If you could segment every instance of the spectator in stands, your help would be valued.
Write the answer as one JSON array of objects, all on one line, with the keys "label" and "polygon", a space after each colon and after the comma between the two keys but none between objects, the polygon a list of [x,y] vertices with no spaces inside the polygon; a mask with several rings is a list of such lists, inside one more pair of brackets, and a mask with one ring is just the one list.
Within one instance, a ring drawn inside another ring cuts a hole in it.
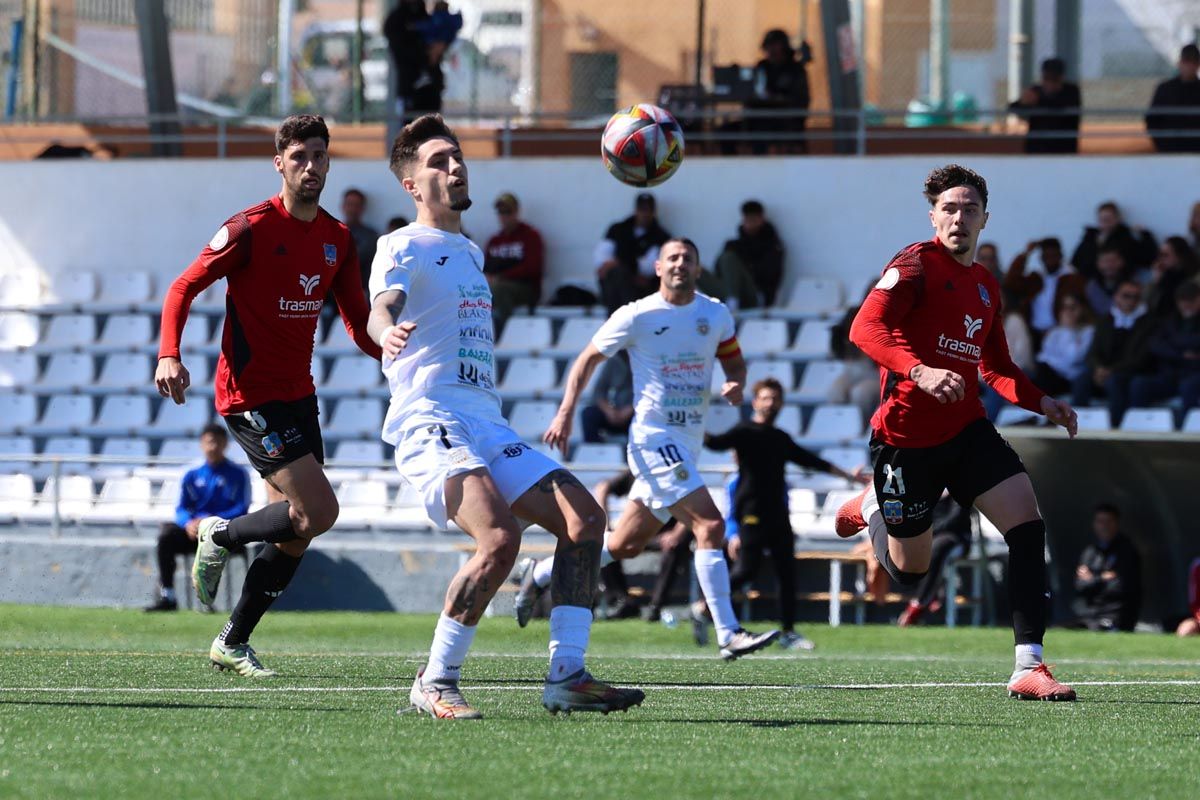
[{"label": "spectator in stands", "polygon": [[976,256],[976,261],[985,267],[994,275],[998,283],[1003,284],[1004,277],[997,246],[990,242],[980,243],[977,249]]},{"label": "spectator in stands", "polygon": [[1072,293],[1063,297],[1058,310],[1058,324],[1047,331],[1038,354],[1033,381],[1040,389],[1049,395],[1058,395],[1069,391],[1073,383],[1086,370],[1086,358],[1093,338],[1094,330],[1091,314],[1083,295]]},{"label": "spectator in stands", "polygon": [[1096,261],[1096,275],[1088,280],[1084,292],[1088,304],[1095,316],[1105,315],[1110,310],[1117,287],[1126,279],[1133,276],[1121,250],[1110,245],[1101,248]]},{"label": "spectator in stands", "polygon": [[1188,231],[1190,238],[1190,244],[1197,255],[1200,256],[1200,202],[1195,202],[1192,207],[1189,216],[1188,227]]},{"label": "spectator in stands", "polygon": [[1175,292],[1176,311],[1160,323],[1150,338],[1148,350],[1155,363],[1155,373],[1135,376],[1130,387],[1130,404],[1135,407],[1142,407],[1180,395],[1183,414],[1200,403],[1200,285],[1194,282],[1184,282]]},{"label": "spectator in stands", "polygon": [[1099,252],[1105,246],[1117,247],[1124,254],[1126,264],[1135,271],[1150,266],[1157,254],[1157,244],[1153,235],[1139,227],[1130,227],[1123,222],[1121,212],[1115,202],[1106,201],[1097,208],[1097,227],[1086,227],[1082,238],[1071,258],[1071,263],[1078,272],[1086,278],[1094,277],[1097,272],[1096,265]]},{"label": "spectator in stands", "polygon": [[605,433],[623,436],[627,433],[634,413],[632,376],[627,355],[622,352],[618,357],[608,359],[601,368],[593,390],[592,403],[584,407],[581,413],[581,423],[584,441],[590,443],[603,442]]},{"label": "spectator in stands", "polygon": [[774,305],[783,276],[784,245],[774,225],[766,219],[764,205],[756,200],[748,200],[741,207],[742,220],[739,225],[737,238],[728,240],[716,262],[715,272],[725,285],[727,297],[736,301],[736,308],[753,308]]},{"label": "spectator in stands", "polygon": [[[810,104],[810,94],[806,65],[812,60],[811,48],[807,42],[801,42],[799,53],[792,48],[787,33],[780,29],[772,29],[765,34],[761,46],[765,57],[755,67],[754,98],[746,103],[747,109],[776,112],[779,116],[748,118],[747,129],[754,134],[777,134],[778,141],[753,140],[752,147],[754,154],[806,152],[806,146],[803,135],[806,124],[806,114]],[[782,114],[791,111],[791,115]]]},{"label": "spectator in stands", "polygon": [[195,555],[197,531],[200,522],[204,517],[215,516],[230,519],[247,513],[250,500],[249,473],[245,468],[224,458],[229,436],[224,427],[215,423],[204,427],[198,442],[204,457],[204,464],[190,470],[183,476],[179,500],[174,521],[162,523],[156,549],[160,576],[160,598],[145,611],[174,611],[178,608],[173,579],[178,555]]},{"label": "spectator in stands", "polygon": [[396,73],[396,112],[402,125],[418,116],[416,94],[418,84],[425,76],[428,63],[428,57],[421,29],[427,22],[429,18],[425,0],[398,0],[395,7],[384,20],[383,32],[387,40]]},{"label": "spectator in stands", "polygon": [[1141,603],[1141,557],[1131,541],[1120,532],[1120,510],[1115,506],[1103,502],[1095,507],[1092,520],[1094,540],[1081,554],[1075,577],[1075,598],[1073,608],[1079,626],[1098,631],[1133,630],[1136,624]]},{"label": "spectator in stands", "polygon": [[410,224],[408,219],[403,216],[394,216],[388,220],[387,227],[387,232],[389,233],[393,232]]},{"label": "spectator in stands", "polygon": [[634,215],[611,225],[596,249],[594,257],[602,300],[610,314],[625,303],[654,292],[659,284],[654,268],[659,249],[672,235],[658,223],[655,196],[644,192],[636,195]]},{"label": "spectator in stands", "polygon": [[[1011,303],[1006,299],[1002,307],[1004,329],[1013,362],[1027,374],[1033,374],[1036,368],[1036,360],[1034,354],[1033,336],[1028,323],[1016,303]],[[1008,402],[997,392],[985,383],[980,384],[980,397],[989,420],[995,421],[1000,411]]]},{"label": "spectator in stands", "polygon": [[[1145,121],[1156,148],[1160,152],[1200,152],[1200,50],[1195,43],[1184,46],[1181,50],[1178,63],[1178,75],[1159,84],[1156,88]],[[1184,135],[1171,136],[1168,132],[1177,132]]]},{"label": "spectator in stands", "polygon": [[1078,85],[1065,81],[1065,63],[1062,59],[1055,57],[1044,60],[1041,66],[1041,83],[1026,88],[1017,100],[1010,105],[1009,110],[1027,119],[1028,131],[1024,148],[1026,153],[1078,153],[1078,133],[1080,122],[1081,93]]},{"label": "spectator in stands", "polygon": [[[869,420],[880,402],[880,382],[878,366],[864,354],[849,338],[849,331],[862,301],[857,305],[847,309],[841,320],[830,328],[830,354],[843,364],[843,370],[833,381],[825,398],[827,402],[838,404],[852,404],[858,406],[864,420]],[[867,286],[867,294],[874,286],[874,280]]]},{"label": "spectator in stands", "polygon": [[1188,572],[1188,582],[1189,616],[1179,623],[1176,629],[1176,635],[1183,637],[1200,635],[1200,557],[1193,560]]},{"label": "spectator in stands", "polygon": [[1200,258],[1183,237],[1171,236],[1164,241],[1152,267],[1150,282],[1147,288],[1147,303],[1150,314],[1157,318],[1166,318],[1173,309],[1175,290],[1185,281],[1194,279],[1200,271]]},{"label": "spectator in stands", "polygon": [[944,602],[954,602],[955,598],[945,597],[944,569],[952,556],[960,556],[969,551],[973,532],[971,508],[959,505],[948,492],[944,492],[931,514],[931,526],[934,532],[932,543],[929,569],[917,586],[915,595],[896,621],[900,627],[912,627],[925,613],[937,613],[943,606]]},{"label": "spectator in stands", "polygon": [[1073,402],[1076,407],[1088,406],[1098,389],[1108,398],[1112,425],[1119,424],[1128,406],[1129,386],[1134,376],[1145,369],[1147,361],[1147,347],[1154,323],[1141,301],[1143,293],[1141,286],[1135,279],[1127,278],[1120,283],[1114,296],[1110,311],[1099,317],[1088,353],[1086,367],[1073,382]]},{"label": "spectator in stands", "polygon": [[517,306],[527,306],[532,310],[540,300],[544,265],[544,245],[540,232],[520,218],[518,199],[512,193],[503,193],[497,197],[494,206],[501,228],[486,244],[484,271],[492,292],[492,313],[497,337],[502,332],[505,323]]},{"label": "spectator in stands", "polygon": [[[1057,238],[1051,237],[1030,242],[1024,251],[1014,258],[1002,285],[1013,300],[1015,305],[1028,319],[1036,344],[1046,332],[1056,324],[1056,312],[1066,294],[1084,292],[1085,280],[1069,265],[1064,264],[1062,246]],[[1028,271],[1028,260],[1035,253],[1040,253],[1041,270]]]},{"label": "spectator in stands", "polygon": [[364,222],[364,217],[367,206],[367,199],[365,194],[357,188],[348,188],[343,193],[341,206],[342,220],[349,230],[357,252],[364,291],[365,293],[379,236],[379,232]]}]

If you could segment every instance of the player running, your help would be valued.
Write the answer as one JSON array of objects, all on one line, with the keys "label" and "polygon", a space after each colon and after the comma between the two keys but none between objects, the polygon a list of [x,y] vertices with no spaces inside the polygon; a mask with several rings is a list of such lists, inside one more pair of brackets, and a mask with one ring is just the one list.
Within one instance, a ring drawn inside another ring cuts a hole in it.
[{"label": "player running", "polygon": [[412,708],[437,718],[478,719],[482,715],[468,704],[458,686],[461,669],[484,611],[513,568],[521,543],[522,520],[537,523],[559,536],[552,590],[557,604],[550,618],[550,667],[541,702],[549,711],[622,711],[643,701],[643,691],[613,687],[592,677],[585,668],[605,517],[595,499],[569,471],[525,443],[507,425],[495,387],[491,298],[481,250],[461,233],[461,213],[470,206],[467,168],[457,139],[439,115],[424,115],[405,126],[392,145],[391,169],[417,206],[416,222],[381,238],[370,276],[371,314],[368,329],[384,350],[383,366],[392,396],[381,437],[394,446],[398,472],[421,493],[429,519],[442,527],[451,519],[476,541],[476,552],[451,581],[426,666],[418,671],[410,693]]},{"label": "player running", "polygon": [[[671,239],[661,247],[655,268],[661,282],[659,292],[621,307],[600,329],[572,366],[559,409],[543,440],[566,451],[577,401],[599,363],[628,348],[637,398],[627,457],[636,480],[616,529],[606,538],[600,565],[637,556],[671,516],[692,530],[697,540],[694,567],[716,627],[721,657],[730,661],[763,648],[779,636],[778,629],[757,635],[740,627],[731,602],[730,576],[724,552],[724,521],[698,471],[695,456],[701,446],[714,358],[719,356],[726,379],[720,394],[732,405],[741,405],[746,372],[731,314],[724,304],[697,291],[700,268],[697,246],[689,239]],[[519,625],[527,623],[532,607],[557,568],[554,558],[530,566],[521,577],[516,609]]]},{"label": "player running", "polygon": [[979,236],[988,219],[985,179],[965,167],[950,165],[931,171],[924,186],[935,238],[906,247],[891,260],[854,319],[849,338],[881,367],[881,403],[872,420],[871,446],[874,468],[874,490],[838,513],[841,536],[867,526],[877,559],[894,580],[912,588],[929,569],[932,543],[931,512],[946,487],[962,506],[974,505],[1002,532],[1009,549],[1009,585],[1017,659],[1008,687],[1010,697],[1042,700],[1075,700],[1075,690],[1055,680],[1042,660],[1048,601],[1044,556],[1045,530],[1030,479],[1019,457],[986,418],[979,397],[979,376],[1009,401],[1043,415],[1075,437],[1077,416],[1069,404],[1044,395],[1011,360],[1001,318],[999,284],[987,269],[973,261]]},{"label": "player running", "polygon": [[192,579],[199,601],[211,606],[231,547],[257,542],[265,543],[246,575],[241,594],[228,623],[212,643],[209,656],[214,666],[248,677],[270,677],[277,673],[262,666],[248,642],[257,623],[290,582],[311,539],[332,528],[338,514],[338,502],[322,468],[324,454],[311,366],[315,332],[325,294],[331,287],[348,333],[364,353],[379,360],[382,351],[366,334],[367,311],[354,244],[347,227],[318,206],[329,168],[329,132],[321,117],[300,114],[283,120],[276,133],[275,169],[283,176],[280,194],[230,217],[193,263],[169,288],[163,306],[156,384],[160,394],[182,405],[191,380],[180,359],[179,345],[191,303],[200,292],[220,278],[227,279],[226,314],[215,380],[215,407],[256,470],[282,496],[257,511],[229,520],[209,516],[200,522]]}]

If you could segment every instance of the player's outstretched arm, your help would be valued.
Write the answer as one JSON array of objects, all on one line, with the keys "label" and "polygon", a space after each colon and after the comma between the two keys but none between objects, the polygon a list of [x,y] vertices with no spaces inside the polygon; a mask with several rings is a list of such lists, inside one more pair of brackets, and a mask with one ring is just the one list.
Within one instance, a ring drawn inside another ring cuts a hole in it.
[{"label": "player's outstretched arm", "polygon": [[417,324],[411,321],[399,322],[407,299],[405,291],[396,289],[384,291],[376,295],[367,322],[367,334],[381,347],[383,359],[394,360],[406,346],[409,339]]},{"label": "player's outstretched arm", "polygon": [[565,457],[572,429],[574,413],[579,399],[597,366],[607,358],[590,342],[573,364],[567,378],[563,397],[556,416],[542,438],[544,442],[554,447],[558,447]]}]

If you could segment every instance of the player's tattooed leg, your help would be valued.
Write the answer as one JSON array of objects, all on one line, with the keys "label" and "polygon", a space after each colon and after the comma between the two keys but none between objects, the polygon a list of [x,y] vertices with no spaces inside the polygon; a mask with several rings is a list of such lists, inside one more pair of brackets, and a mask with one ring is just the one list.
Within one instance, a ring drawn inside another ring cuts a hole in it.
[{"label": "player's tattooed leg", "polygon": [[599,579],[602,542],[593,540],[575,542],[564,536],[560,538],[556,547],[554,566],[551,578],[551,591],[554,604],[592,608]]},{"label": "player's tattooed leg", "polygon": [[551,494],[566,486],[574,486],[586,492],[586,488],[569,470],[563,469],[557,469],[544,476],[537,484],[537,488],[544,493]]},{"label": "player's tattooed leg", "polygon": [[486,573],[478,574],[474,571],[464,571],[455,577],[446,593],[450,604],[450,617],[466,625],[476,625],[482,617],[487,606],[495,592],[491,590],[492,582]]}]

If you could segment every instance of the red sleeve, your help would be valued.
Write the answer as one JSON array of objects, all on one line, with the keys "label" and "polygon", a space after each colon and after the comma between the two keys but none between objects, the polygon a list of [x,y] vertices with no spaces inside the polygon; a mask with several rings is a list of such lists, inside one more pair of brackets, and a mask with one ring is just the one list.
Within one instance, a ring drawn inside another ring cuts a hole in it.
[{"label": "red sleeve", "polygon": [[361,272],[359,266],[357,251],[352,237],[347,236],[347,248],[333,281],[333,292],[339,312],[349,336],[362,351],[376,360],[382,360],[382,352],[378,343],[372,340],[367,332],[367,322],[370,311],[361,281]]},{"label": "red sleeve", "polygon": [[172,284],[166,293],[161,317],[159,357],[180,357],[179,345],[190,307],[196,296],[209,286],[249,262],[251,250],[251,227],[245,214],[240,213],[227,221],[195,260]]},{"label": "red sleeve", "polygon": [[540,234],[530,226],[525,226],[521,231],[521,237],[523,241],[523,259],[511,268],[501,273],[504,278],[536,281],[540,281],[543,275],[544,247]]},{"label": "red sleeve", "polygon": [[1008,401],[1035,413],[1042,414],[1041,402],[1044,395],[1012,360],[1004,331],[1003,318],[1003,310],[1000,306],[997,292],[997,312],[982,350],[980,372],[982,379]]},{"label": "red sleeve", "polygon": [[874,288],[869,292],[852,323],[849,338],[860,350],[879,365],[906,378],[914,366],[921,364],[920,360],[908,346],[897,340],[893,332],[900,328],[909,313],[919,300],[923,291],[924,272],[918,254],[905,252],[893,259]]}]

